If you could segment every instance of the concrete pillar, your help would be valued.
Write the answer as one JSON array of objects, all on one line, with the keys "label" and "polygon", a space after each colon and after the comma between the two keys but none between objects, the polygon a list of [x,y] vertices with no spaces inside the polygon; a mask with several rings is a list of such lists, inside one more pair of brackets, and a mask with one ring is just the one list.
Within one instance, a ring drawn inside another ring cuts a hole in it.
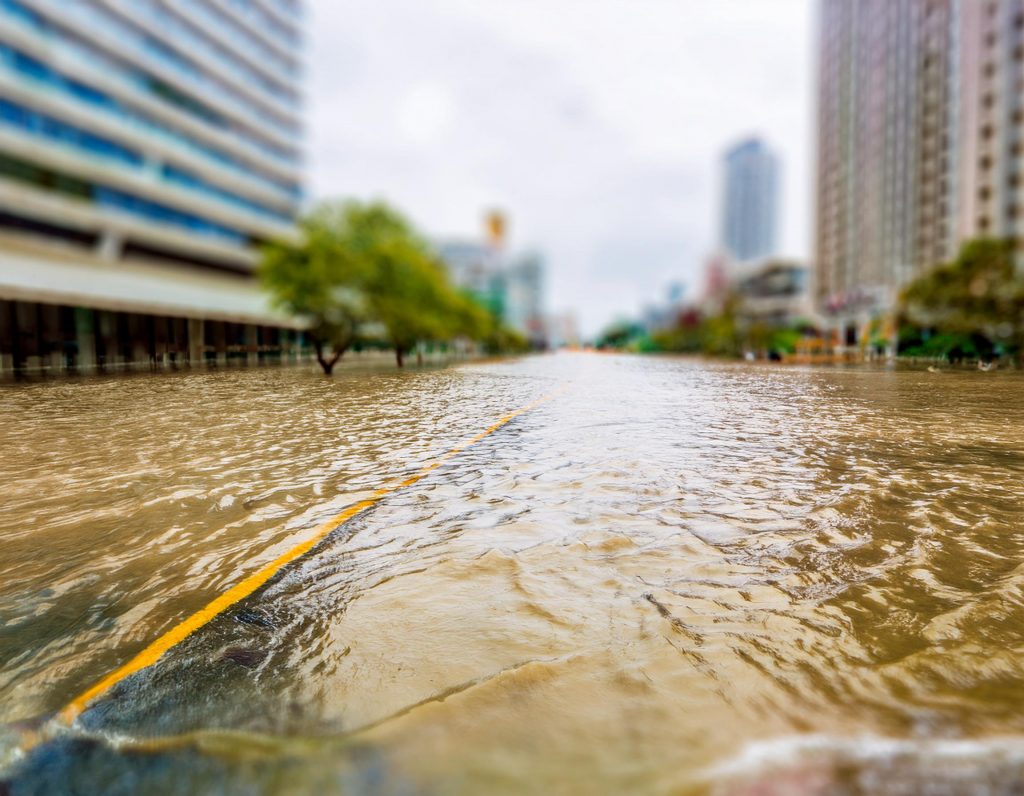
[{"label": "concrete pillar", "polygon": [[123,238],[119,233],[112,230],[105,230],[100,236],[96,245],[96,252],[99,257],[108,261],[115,261],[120,259],[123,246]]},{"label": "concrete pillar", "polygon": [[81,370],[91,370],[97,366],[96,346],[95,313],[90,309],[77,307],[74,311],[77,350],[76,367]]},{"label": "concrete pillar", "polygon": [[205,364],[204,357],[205,336],[204,338],[205,325],[203,320],[190,318],[188,321],[188,328],[187,332],[188,342],[188,352],[189,364],[194,367]]}]

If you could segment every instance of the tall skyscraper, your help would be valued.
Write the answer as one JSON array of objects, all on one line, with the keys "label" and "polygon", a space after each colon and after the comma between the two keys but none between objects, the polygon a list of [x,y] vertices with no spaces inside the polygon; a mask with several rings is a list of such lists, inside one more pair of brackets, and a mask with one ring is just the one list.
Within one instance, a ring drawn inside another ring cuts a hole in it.
[{"label": "tall skyscraper", "polygon": [[779,182],[779,166],[777,158],[760,139],[752,138],[738,144],[727,151],[724,157],[724,196],[722,226],[722,248],[736,261],[745,261],[766,257],[776,253]]},{"label": "tall skyscraper", "polygon": [[302,96],[303,3],[295,0],[0,0],[0,368],[106,364],[256,355],[280,347],[290,322],[271,311],[252,277],[258,243],[271,237],[290,234],[302,198]]},{"label": "tall skyscraper", "polygon": [[893,307],[898,289],[923,270],[953,254],[957,238],[956,201],[959,157],[961,10],[976,1],[938,0],[823,0],[820,7],[815,275],[816,300],[846,345],[857,342],[870,320],[887,314]]}]

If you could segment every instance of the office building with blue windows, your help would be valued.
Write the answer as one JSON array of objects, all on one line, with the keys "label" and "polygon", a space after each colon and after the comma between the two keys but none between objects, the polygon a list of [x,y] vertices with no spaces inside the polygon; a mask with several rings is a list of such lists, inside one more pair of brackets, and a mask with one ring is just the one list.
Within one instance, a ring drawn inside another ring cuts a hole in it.
[{"label": "office building with blue windows", "polygon": [[302,58],[304,9],[302,0],[0,0],[0,370],[106,366],[274,356],[293,347],[298,337],[291,320],[273,312],[253,275],[260,242],[293,233],[293,222],[303,200]]}]

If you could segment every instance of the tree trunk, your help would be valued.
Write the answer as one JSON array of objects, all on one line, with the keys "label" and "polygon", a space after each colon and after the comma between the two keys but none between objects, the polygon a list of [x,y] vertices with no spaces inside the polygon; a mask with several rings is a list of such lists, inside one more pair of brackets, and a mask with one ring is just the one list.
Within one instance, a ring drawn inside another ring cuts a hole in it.
[{"label": "tree trunk", "polygon": [[317,360],[324,372],[325,376],[331,376],[334,367],[341,358],[344,352],[344,349],[334,351],[329,359],[324,356],[323,342],[316,338],[313,339]]},{"label": "tree trunk", "polygon": [[404,364],[404,350],[400,347],[396,347],[395,351],[396,355],[397,368],[402,368]]}]

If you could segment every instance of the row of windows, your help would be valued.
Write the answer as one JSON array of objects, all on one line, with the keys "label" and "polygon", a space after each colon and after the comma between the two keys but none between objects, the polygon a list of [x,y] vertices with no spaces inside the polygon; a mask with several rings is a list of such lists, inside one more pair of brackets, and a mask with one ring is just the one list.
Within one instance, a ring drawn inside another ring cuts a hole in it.
[{"label": "row of windows", "polygon": [[[238,48],[246,52],[255,51],[257,59],[268,68],[293,78],[298,78],[301,72],[295,48],[279,47],[272,46],[263,38],[239,23],[236,18],[222,9],[219,4],[204,0],[171,0],[165,3],[171,10],[181,10],[190,18],[201,17],[201,24],[217,30],[220,35],[233,41]],[[283,54],[282,49],[289,54]]]},{"label": "row of windows", "polygon": [[251,237],[239,231],[183,211],[115,189],[103,186],[62,173],[46,167],[0,153],[0,176],[66,195],[89,201],[99,206],[118,210],[147,220],[170,225],[207,237],[242,245],[254,243]]},{"label": "row of windows", "polygon": [[279,9],[279,11],[283,11],[286,16],[298,18],[303,14],[304,4],[302,0],[266,0],[272,5]]},{"label": "row of windows", "polygon": [[224,238],[236,243],[245,244],[250,240],[248,236],[236,230],[217,224],[206,219],[162,204],[114,189],[101,186],[93,186],[93,200],[101,206],[120,210],[161,223],[177,226],[205,235]]},{"label": "row of windows", "polygon": [[226,0],[226,4],[232,7],[240,15],[250,20],[258,28],[268,30],[274,37],[282,39],[297,48],[301,43],[301,37],[295,28],[281,23],[275,16],[268,12],[255,0]]},{"label": "row of windows", "polygon": [[294,220],[291,216],[268,209],[261,205],[211,183],[187,171],[168,164],[164,164],[161,171],[162,175],[166,181],[180,185],[236,205],[283,223],[289,224]]},{"label": "row of windows", "polygon": [[156,24],[187,53],[193,48],[202,51],[233,72],[241,80],[256,87],[285,104],[288,108],[295,110],[298,106],[298,94],[285,83],[279,80],[270,79],[263,73],[236,56],[234,52],[224,47],[214,39],[206,35],[194,24],[184,22],[181,17],[168,11],[161,0],[131,0],[133,6],[144,8],[146,17]]},{"label": "row of windows", "polygon": [[253,170],[251,166],[213,147],[200,143],[193,137],[164,124],[158,122],[111,97],[105,93],[61,73],[47,65],[13,48],[0,44],[0,62],[19,74],[29,77],[79,101],[117,116],[119,121],[138,125],[148,133],[154,133],[166,136],[219,163],[277,190],[282,191],[295,201],[302,198],[301,188],[295,183],[277,179]]},{"label": "row of windows", "polygon": [[111,141],[4,99],[0,98],[0,124],[14,127],[30,132],[36,136],[58,141],[106,159],[114,160],[124,164],[139,167],[143,165],[144,160],[140,153]]},{"label": "row of windows", "polygon": [[[297,136],[300,131],[297,124],[278,115],[275,109],[268,109],[267,104],[239,94],[232,85],[223,81],[218,74],[210,73],[175,48],[158,39],[134,24],[90,0],[74,7],[81,16],[74,28],[106,31],[116,36],[119,45],[131,49],[144,59],[148,57],[186,77],[193,82],[243,105],[262,121],[288,136]],[[63,35],[75,39],[80,38],[70,27],[60,30]]]},{"label": "row of windows", "polygon": [[16,0],[0,0],[0,11],[30,26],[35,32],[58,39],[62,47],[96,63],[105,72],[119,77],[202,120],[207,123],[239,137],[256,146],[262,151],[290,165],[298,164],[298,153],[294,150],[279,146],[259,135],[258,130],[233,122],[204,103],[168,85],[158,78],[128,63],[105,52],[71,32],[56,26]]},{"label": "row of windows", "polygon": [[[43,237],[50,242],[55,240],[85,248],[96,248],[100,235],[94,231],[86,231],[62,224],[43,221],[15,213],[0,211],[0,230]],[[235,273],[246,270],[237,263],[218,258],[183,252],[136,241],[129,237],[125,241],[122,251],[122,258],[127,259],[139,258],[169,261],[177,265],[186,264],[204,268]]]},{"label": "row of windows", "polygon": [[[138,168],[143,167],[144,159],[141,153],[75,126],[9,101],[0,99],[0,123],[17,128],[38,137],[58,141],[93,156]],[[280,222],[290,223],[292,219],[286,215],[266,208],[259,204],[209,183],[187,171],[165,164],[160,174],[167,182],[186,187]]]}]

